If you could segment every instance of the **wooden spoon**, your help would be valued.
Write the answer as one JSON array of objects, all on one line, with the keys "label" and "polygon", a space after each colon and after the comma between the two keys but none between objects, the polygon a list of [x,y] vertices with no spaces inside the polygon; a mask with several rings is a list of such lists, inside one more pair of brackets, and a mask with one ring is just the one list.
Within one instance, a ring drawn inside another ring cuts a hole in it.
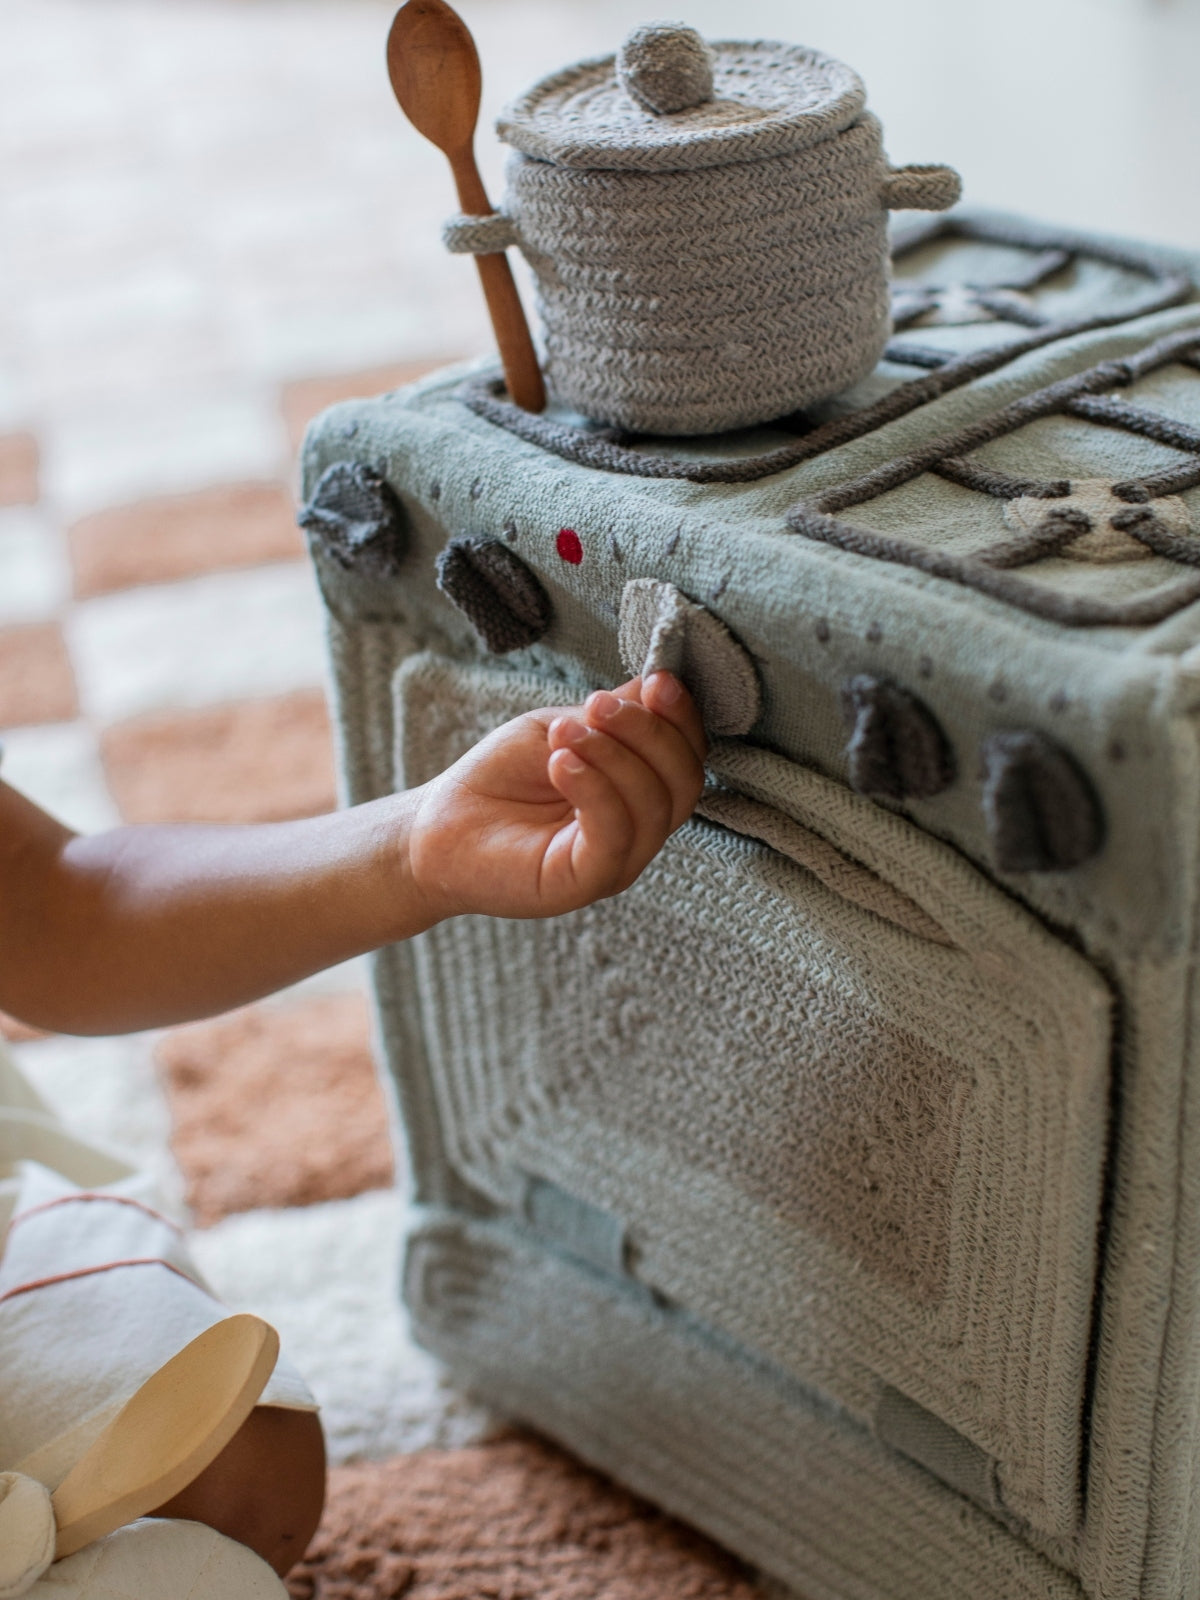
[{"label": "wooden spoon", "polygon": [[[476,166],[473,144],[481,97],[481,71],[477,50],[467,26],[445,0],[409,0],[395,15],[387,41],[388,73],[396,99],[414,127],[448,157],[463,213],[478,217],[494,213]],[[507,257],[501,252],[475,258],[502,360],[509,395],[524,410],[541,413],[545,406],[545,390],[532,339]]]},{"label": "wooden spoon", "polygon": [[280,1347],[277,1332],[258,1317],[241,1313],[213,1325],[162,1366],[142,1385],[78,1462],[51,1497],[57,1525],[56,1561],[171,1500],[208,1466],[236,1434],[252,1410],[274,1368]]}]

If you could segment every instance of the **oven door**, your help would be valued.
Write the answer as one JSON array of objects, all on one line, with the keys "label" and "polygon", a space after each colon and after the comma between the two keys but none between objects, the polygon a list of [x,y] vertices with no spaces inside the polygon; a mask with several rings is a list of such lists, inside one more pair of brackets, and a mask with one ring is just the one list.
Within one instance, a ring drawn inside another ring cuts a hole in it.
[{"label": "oven door", "polygon": [[[473,1189],[567,1252],[624,1275],[820,1392],[968,1494],[1051,1535],[1070,1535],[1078,1523],[1081,1439],[1108,1107],[1111,996],[1096,970],[948,847],[838,784],[763,750],[730,743],[713,750],[706,812],[681,827],[631,890],[579,912],[543,922],[453,918],[420,938],[416,955],[424,1033],[448,1161]],[[563,685],[497,667],[414,656],[397,674],[397,782],[424,782],[511,714],[563,699]]]}]

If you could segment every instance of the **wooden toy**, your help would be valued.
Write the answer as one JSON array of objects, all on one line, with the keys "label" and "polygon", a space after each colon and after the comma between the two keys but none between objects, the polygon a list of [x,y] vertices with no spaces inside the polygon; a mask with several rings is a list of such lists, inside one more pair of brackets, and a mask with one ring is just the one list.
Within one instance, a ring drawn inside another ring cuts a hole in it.
[{"label": "wooden toy", "polygon": [[57,1525],[55,1557],[60,1560],[98,1538],[164,1504],[196,1478],[231,1441],[256,1404],[279,1356],[279,1338],[273,1327],[254,1316],[242,1313],[216,1323],[180,1351],[141,1386],[54,1492],[51,1500]]},{"label": "wooden toy", "polygon": [[[493,212],[476,165],[473,146],[481,92],[481,71],[474,42],[464,23],[444,0],[410,0],[397,12],[388,39],[386,62],[395,96],[413,125],[448,157],[463,212],[483,216]],[[540,412],[545,405],[545,392],[535,350],[509,265],[502,250],[479,253],[477,264],[504,367],[509,394],[525,411]]]}]

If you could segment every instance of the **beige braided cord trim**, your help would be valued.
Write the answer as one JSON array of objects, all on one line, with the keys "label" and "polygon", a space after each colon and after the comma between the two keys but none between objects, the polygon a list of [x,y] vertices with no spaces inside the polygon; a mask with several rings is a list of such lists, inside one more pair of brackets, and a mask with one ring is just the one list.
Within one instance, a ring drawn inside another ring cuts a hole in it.
[{"label": "beige braided cord trim", "polygon": [[779,416],[852,385],[874,367],[890,334],[883,187],[887,172],[878,121],[866,113],[838,138],[754,165],[752,183],[741,166],[667,172],[570,171],[519,156],[509,163],[507,204],[535,273],[546,344],[548,385],[560,402],[597,421],[666,435],[717,432]]},{"label": "beige braided cord trim", "polygon": [[518,233],[511,218],[502,211],[481,215],[458,214],[443,223],[442,240],[445,248],[451,253],[483,255],[500,253],[519,243]]}]

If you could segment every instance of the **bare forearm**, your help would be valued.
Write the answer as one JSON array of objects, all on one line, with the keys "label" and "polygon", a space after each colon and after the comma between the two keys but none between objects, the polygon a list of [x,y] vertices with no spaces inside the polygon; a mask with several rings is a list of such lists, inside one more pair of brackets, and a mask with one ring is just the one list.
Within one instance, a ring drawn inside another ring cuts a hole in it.
[{"label": "bare forearm", "polygon": [[169,1024],[240,1005],[356,954],[411,936],[447,916],[468,913],[512,917],[557,916],[628,888],[673,830],[690,815],[703,782],[704,733],[697,708],[678,681],[663,672],[590,697],[584,706],[533,711],[502,726],[424,787],[337,814],[291,823],[253,827],[138,827],[82,839],[0,781],[0,1007],[26,1021],[60,1031],[108,1033]]},{"label": "bare forearm", "polygon": [[407,868],[407,842],[414,797],[407,793],[326,817],[255,827],[137,827],[89,837],[61,836],[24,860],[0,913],[0,1006],[30,1022],[60,1031],[110,1033],[166,1024],[240,1005],[344,959],[419,931],[434,921]]}]

